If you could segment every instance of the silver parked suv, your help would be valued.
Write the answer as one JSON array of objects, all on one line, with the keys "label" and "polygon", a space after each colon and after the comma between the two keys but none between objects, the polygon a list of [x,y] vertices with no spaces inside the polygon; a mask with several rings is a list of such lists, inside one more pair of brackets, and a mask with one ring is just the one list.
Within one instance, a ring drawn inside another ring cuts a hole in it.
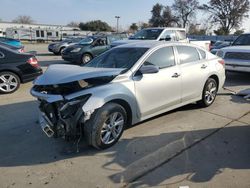
[{"label": "silver parked suv", "polygon": [[205,107],[209,106],[214,102],[218,89],[223,86],[225,78],[224,61],[210,53],[194,45],[181,43],[147,42],[136,43],[124,45],[114,48],[95,58],[87,64],[81,67],[72,65],[51,65],[46,72],[35,81],[31,93],[34,96],[40,101],[40,108],[41,114],[40,123],[43,130],[49,137],[81,137],[83,134],[89,144],[97,148],[108,148],[117,142],[121,136],[124,128],[157,115],[190,103],[196,102]]}]

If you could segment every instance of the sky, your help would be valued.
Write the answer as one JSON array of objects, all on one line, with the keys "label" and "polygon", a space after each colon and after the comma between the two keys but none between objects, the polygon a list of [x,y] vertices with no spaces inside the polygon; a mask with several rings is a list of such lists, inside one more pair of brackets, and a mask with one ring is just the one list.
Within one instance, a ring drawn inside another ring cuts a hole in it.
[{"label": "sky", "polygon": [[[0,19],[4,21],[11,21],[19,15],[27,15],[31,16],[36,23],[65,25],[71,21],[82,22],[99,19],[106,22],[113,27],[117,26],[115,16],[120,16],[119,25],[123,28],[127,28],[133,23],[137,23],[141,21],[147,22],[151,16],[151,11],[154,4],[158,3],[171,6],[174,0],[106,0],[1,0],[0,11]],[[200,0],[201,5],[209,0]],[[199,14],[199,19],[202,20],[202,14]],[[250,26],[245,24],[245,25],[249,31]]]}]

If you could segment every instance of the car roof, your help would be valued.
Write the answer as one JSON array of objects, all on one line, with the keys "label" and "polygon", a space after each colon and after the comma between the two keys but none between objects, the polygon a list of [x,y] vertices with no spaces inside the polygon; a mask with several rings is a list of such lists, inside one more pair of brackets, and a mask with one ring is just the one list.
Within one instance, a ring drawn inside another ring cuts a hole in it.
[{"label": "car roof", "polygon": [[148,49],[153,48],[160,46],[188,46],[197,48],[202,49],[202,48],[196,45],[188,43],[174,42],[158,41],[138,41],[131,43],[117,46],[116,48],[150,48]]},{"label": "car roof", "polygon": [[186,31],[186,29],[185,28],[171,27],[151,27],[149,28],[145,28],[145,30],[156,29],[160,29],[173,30],[179,30]]}]

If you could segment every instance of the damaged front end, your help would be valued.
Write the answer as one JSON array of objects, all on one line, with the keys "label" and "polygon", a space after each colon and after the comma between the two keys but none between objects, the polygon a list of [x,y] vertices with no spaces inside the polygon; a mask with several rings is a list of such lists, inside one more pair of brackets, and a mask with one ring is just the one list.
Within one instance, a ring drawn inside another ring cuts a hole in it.
[{"label": "damaged front end", "polygon": [[[94,111],[94,109],[85,113],[82,108],[84,105],[92,95],[91,93],[81,92],[84,90],[107,84],[115,78],[121,71],[110,69],[97,69],[85,68],[77,66],[68,66],[64,65],[58,66],[55,65],[48,68],[48,70],[34,82],[34,86],[31,90],[31,94],[38,99],[40,112],[39,122],[42,129],[48,137],[62,137],[66,139],[81,137],[82,131],[82,127],[87,120],[90,119],[91,115]],[[73,95],[76,97],[67,97]]]},{"label": "damaged front end", "polygon": [[[32,88],[31,93],[32,95],[38,98],[39,104],[40,113],[39,122],[42,129],[48,137],[62,137],[66,139],[75,138],[81,134],[81,125],[83,125],[85,120],[87,120],[85,116],[85,112],[83,112],[82,107],[86,102],[90,98],[91,94],[89,94],[75,98],[71,100],[67,100],[64,96],[68,93],[66,89],[63,94],[62,90],[63,86],[60,85],[56,86],[36,86],[36,85]],[[73,93],[75,89],[73,86],[73,83],[64,85],[69,88],[72,87]]]}]

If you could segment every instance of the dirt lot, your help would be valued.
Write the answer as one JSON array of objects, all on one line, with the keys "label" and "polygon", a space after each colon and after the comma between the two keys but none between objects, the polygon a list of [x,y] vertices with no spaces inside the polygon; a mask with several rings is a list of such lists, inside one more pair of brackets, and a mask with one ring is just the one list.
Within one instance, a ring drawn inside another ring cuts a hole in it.
[{"label": "dirt lot", "polygon": [[[178,188],[182,186],[187,186],[191,188],[210,187],[221,188],[250,187],[250,103],[241,97],[232,95],[227,91],[221,90],[215,102],[211,107],[202,109],[193,104],[165,114],[130,128],[126,130],[118,144],[107,150],[99,151],[87,146],[83,140],[80,144],[80,152],[76,154],[76,145],[60,140],[49,139],[45,136],[36,122],[38,109],[36,101],[29,93],[32,84],[28,83],[21,86],[20,90],[13,94],[0,96],[0,188],[23,187],[89,187],[169,187]],[[54,63],[65,63],[60,57],[48,53],[45,45],[26,45],[26,51],[37,50],[40,63],[45,70],[47,65]],[[250,88],[250,76],[246,74],[232,73],[227,76],[226,86],[231,89],[237,91]]]}]

